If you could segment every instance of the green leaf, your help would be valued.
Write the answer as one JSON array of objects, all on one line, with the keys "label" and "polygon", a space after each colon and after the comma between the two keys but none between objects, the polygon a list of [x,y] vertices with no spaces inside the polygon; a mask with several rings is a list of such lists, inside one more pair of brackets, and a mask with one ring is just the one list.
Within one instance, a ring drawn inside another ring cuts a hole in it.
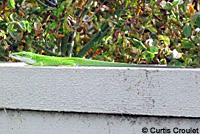
[{"label": "green leaf", "polygon": [[20,21],[18,24],[23,31],[26,31],[26,26],[25,21]]},{"label": "green leaf", "polygon": [[19,36],[17,32],[17,29],[14,28],[15,24],[14,23],[10,23],[7,28],[7,33],[9,33],[11,37],[15,39],[19,39]]},{"label": "green leaf", "polygon": [[3,37],[3,39],[6,39],[6,32],[2,30],[0,30],[0,37]]},{"label": "green leaf", "polygon": [[150,52],[154,54],[158,54],[158,49],[156,47],[152,46],[150,48]]},{"label": "green leaf", "polygon": [[39,23],[35,22],[34,22],[33,26],[36,30],[37,29],[40,27]]},{"label": "green leaf", "polygon": [[155,54],[150,52],[151,51],[146,51],[142,54],[144,54],[144,58],[148,60],[150,60],[155,57]]},{"label": "green leaf", "polygon": [[9,31],[8,32],[12,38],[17,39],[19,39],[19,37],[18,33],[13,30],[12,32],[11,30]]},{"label": "green leaf", "polygon": [[157,36],[160,41],[163,41],[165,46],[169,46],[170,44],[170,40],[168,36],[159,35]]},{"label": "green leaf", "polygon": [[192,34],[192,29],[189,25],[185,25],[183,28],[183,33],[185,37],[190,37]]},{"label": "green leaf", "polygon": [[147,29],[152,32],[155,33],[157,33],[157,29],[155,27],[151,26],[146,26],[146,30]]},{"label": "green leaf", "polygon": [[10,19],[13,21],[15,21],[16,16],[15,15],[13,12],[10,16]]},{"label": "green leaf", "polygon": [[171,10],[172,8],[172,3],[168,2],[165,2],[161,3],[162,8],[165,10]]},{"label": "green leaf", "polygon": [[147,56],[147,58],[154,58],[155,56],[156,55],[152,53],[148,53]]},{"label": "green leaf", "polygon": [[142,43],[143,42],[137,39],[133,38],[132,40],[135,45],[134,46],[136,45],[137,48],[137,44],[140,48],[140,45],[143,49],[147,49],[146,46]]},{"label": "green leaf", "polygon": [[196,20],[196,23],[199,28],[200,28],[200,15],[199,15]]},{"label": "green leaf", "polygon": [[171,66],[179,66],[179,67],[184,65],[179,61],[177,60],[172,60],[170,63]]},{"label": "green leaf", "polygon": [[175,7],[182,3],[183,0],[174,0],[172,3],[173,6]]},{"label": "green leaf", "polygon": [[192,48],[193,46],[193,45],[192,41],[184,39],[180,42],[182,43],[181,47],[184,48]]},{"label": "green leaf", "polygon": [[27,33],[31,33],[32,28],[31,27],[30,23],[27,21],[25,21],[27,31],[29,32]]},{"label": "green leaf", "polygon": [[54,14],[55,12],[56,17],[58,17],[62,14],[64,9],[65,9],[66,5],[66,1],[64,1],[58,6],[60,7],[56,10],[55,10]]},{"label": "green leaf", "polygon": [[57,25],[57,22],[53,22],[53,23],[49,25],[49,27],[52,31],[53,28],[54,30]]},{"label": "green leaf", "polygon": [[165,59],[161,59],[160,62],[160,64],[167,64],[167,60]]},{"label": "green leaf", "polygon": [[8,0],[9,7],[13,9],[15,9],[15,0]]},{"label": "green leaf", "polygon": [[198,38],[194,38],[194,42],[196,43],[200,43],[200,37]]}]

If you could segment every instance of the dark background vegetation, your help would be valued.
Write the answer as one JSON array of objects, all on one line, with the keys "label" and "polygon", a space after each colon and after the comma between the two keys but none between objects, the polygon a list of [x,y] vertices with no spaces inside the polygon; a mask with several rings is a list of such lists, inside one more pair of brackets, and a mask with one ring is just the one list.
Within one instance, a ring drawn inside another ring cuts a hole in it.
[{"label": "dark background vegetation", "polygon": [[0,61],[7,61],[11,60],[8,55],[13,52],[22,51],[30,51],[42,54],[57,56],[70,56],[83,57],[100,60],[131,63],[144,64],[162,64],[175,66],[200,67],[200,13],[198,0],[171,0],[167,1],[161,0],[59,0],[57,7],[48,7],[45,1],[33,0],[0,0]]}]

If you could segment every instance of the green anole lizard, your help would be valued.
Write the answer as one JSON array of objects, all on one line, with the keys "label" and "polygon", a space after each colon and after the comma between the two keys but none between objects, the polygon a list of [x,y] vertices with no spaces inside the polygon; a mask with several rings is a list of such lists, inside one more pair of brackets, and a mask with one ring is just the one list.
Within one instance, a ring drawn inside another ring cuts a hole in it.
[{"label": "green anole lizard", "polygon": [[70,66],[102,66],[119,67],[129,67],[138,66],[135,64],[130,64],[124,63],[112,62],[102,61],[86,59],[82,58],[74,57],[62,57],[48,56],[37,54],[31,52],[27,52],[23,51],[22,52],[18,52],[10,54],[9,56],[14,59],[17,60],[24,62],[27,64],[37,66],[57,66],[61,65]]}]

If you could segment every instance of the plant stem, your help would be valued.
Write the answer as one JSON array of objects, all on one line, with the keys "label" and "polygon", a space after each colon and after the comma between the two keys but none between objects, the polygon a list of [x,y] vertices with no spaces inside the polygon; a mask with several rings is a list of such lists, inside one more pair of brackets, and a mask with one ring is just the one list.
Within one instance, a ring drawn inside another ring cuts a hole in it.
[{"label": "plant stem", "polygon": [[69,51],[68,56],[71,57],[72,55],[72,53],[74,45],[74,39],[76,36],[76,29],[73,34],[72,40]]}]

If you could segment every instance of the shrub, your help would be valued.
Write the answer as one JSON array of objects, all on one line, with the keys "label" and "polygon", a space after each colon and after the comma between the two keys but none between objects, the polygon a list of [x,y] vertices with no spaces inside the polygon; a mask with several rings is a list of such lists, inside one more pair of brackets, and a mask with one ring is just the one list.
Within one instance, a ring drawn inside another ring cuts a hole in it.
[{"label": "shrub", "polygon": [[44,1],[22,0],[4,0],[0,2],[1,7],[0,24],[0,54],[1,60],[9,60],[8,54],[15,51],[21,51],[23,50],[57,56],[75,56],[91,58],[101,60],[115,61],[131,63],[146,64],[163,64],[179,66],[187,66],[200,67],[200,15],[199,15],[197,3],[189,1],[175,0],[170,2],[151,0],[153,1],[133,0],[108,0],[110,1],[102,0],[81,0],[77,1],[73,0],[60,0],[57,7],[48,7]]}]

